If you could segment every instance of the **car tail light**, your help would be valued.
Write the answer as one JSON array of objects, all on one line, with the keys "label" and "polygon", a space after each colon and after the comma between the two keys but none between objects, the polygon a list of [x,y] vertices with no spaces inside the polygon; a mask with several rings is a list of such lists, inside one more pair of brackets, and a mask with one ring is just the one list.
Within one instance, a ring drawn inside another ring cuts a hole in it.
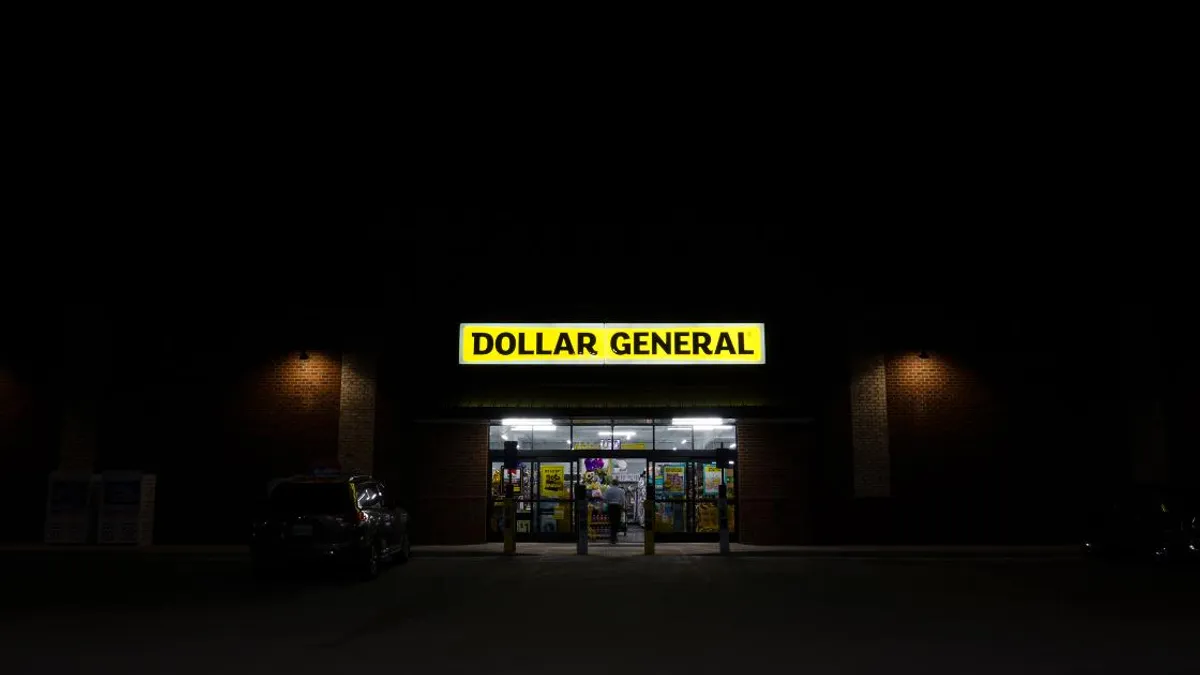
[{"label": "car tail light", "polygon": [[361,523],[366,522],[368,518],[367,514],[361,511],[357,511],[356,514],[357,521]]}]

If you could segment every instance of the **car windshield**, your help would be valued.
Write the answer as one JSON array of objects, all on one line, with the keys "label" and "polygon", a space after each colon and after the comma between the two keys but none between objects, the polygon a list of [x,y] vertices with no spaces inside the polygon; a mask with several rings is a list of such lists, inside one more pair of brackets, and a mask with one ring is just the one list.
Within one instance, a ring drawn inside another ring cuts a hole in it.
[{"label": "car windshield", "polygon": [[347,485],[340,483],[285,483],[276,487],[270,498],[271,511],[278,513],[344,513],[352,510],[352,502]]}]

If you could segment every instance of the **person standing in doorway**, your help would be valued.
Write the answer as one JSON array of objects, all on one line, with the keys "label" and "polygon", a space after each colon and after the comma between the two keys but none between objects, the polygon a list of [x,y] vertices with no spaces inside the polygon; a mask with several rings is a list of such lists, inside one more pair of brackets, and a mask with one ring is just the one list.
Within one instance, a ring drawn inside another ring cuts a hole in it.
[{"label": "person standing in doorway", "polygon": [[604,500],[606,504],[608,516],[610,533],[610,543],[614,545],[617,544],[617,532],[620,525],[625,498],[625,491],[614,483],[607,488],[604,493]]}]

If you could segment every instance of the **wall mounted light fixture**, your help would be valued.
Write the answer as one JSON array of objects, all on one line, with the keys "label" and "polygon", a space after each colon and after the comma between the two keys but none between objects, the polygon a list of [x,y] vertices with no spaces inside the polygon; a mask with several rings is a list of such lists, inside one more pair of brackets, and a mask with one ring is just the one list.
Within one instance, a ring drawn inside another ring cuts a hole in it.
[{"label": "wall mounted light fixture", "polygon": [[928,359],[930,358],[930,354],[927,350],[921,349],[917,356],[921,359]]},{"label": "wall mounted light fixture", "polygon": [[303,360],[307,360],[309,359],[309,355],[307,351],[308,350],[301,350],[299,355],[299,359],[303,361]]}]

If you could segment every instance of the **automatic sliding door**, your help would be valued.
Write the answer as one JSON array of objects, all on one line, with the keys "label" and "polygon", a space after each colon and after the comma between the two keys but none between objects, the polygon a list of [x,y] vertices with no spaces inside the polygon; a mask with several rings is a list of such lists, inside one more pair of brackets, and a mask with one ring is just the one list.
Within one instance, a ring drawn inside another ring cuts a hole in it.
[{"label": "automatic sliding door", "polygon": [[655,495],[654,531],[660,533],[686,533],[690,531],[689,524],[691,520],[691,499],[689,499],[689,462],[652,462],[654,471]]},{"label": "automatic sliding door", "polygon": [[490,499],[488,525],[490,538],[504,537],[502,527],[505,523],[504,504],[506,486],[511,484],[517,487],[514,492],[516,519],[510,526],[514,527],[517,540],[528,539],[533,535],[533,462],[521,462],[516,469],[505,470],[502,462],[491,462],[489,489]]},{"label": "automatic sliding door", "polygon": [[535,538],[546,539],[565,538],[574,531],[574,518],[573,487],[577,481],[574,461],[541,461],[536,463],[535,495],[535,511],[533,523],[535,530]]}]

